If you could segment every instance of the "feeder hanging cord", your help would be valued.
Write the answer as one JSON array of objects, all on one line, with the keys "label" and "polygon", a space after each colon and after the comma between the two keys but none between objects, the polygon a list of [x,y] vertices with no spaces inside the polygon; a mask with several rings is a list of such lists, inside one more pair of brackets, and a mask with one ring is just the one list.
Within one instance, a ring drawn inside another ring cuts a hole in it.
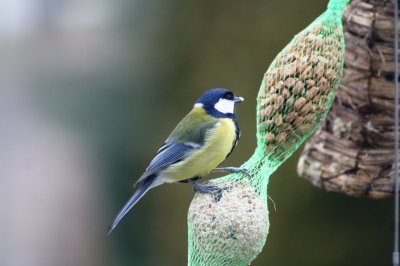
[{"label": "feeder hanging cord", "polygon": [[399,180],[398,171],[398,127],[399,123],[398,118],[399,120],[398,105],[398,0],[394,0],[394,61],[394,81],[395,97],[394,101],[395,111],[395,123],[394,127],[395,131],[395,159],[394,163],[395,171],[395,218],[394,241],[393,264],[395,266],[399,266],[398,236],[399,230],[399,199],[398,178]]}]

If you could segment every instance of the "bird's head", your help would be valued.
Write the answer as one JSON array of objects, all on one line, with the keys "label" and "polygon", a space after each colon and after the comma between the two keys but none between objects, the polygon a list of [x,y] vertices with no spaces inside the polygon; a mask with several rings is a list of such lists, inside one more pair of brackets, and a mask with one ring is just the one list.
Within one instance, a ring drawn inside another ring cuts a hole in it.
[{"label": "bird's head", "polygon": [[204,108],[207,113],[215,117],[224,117],[232,115],[235,113],[235,104],[245,100],[241,97],[237,97],[230,91],[225,89],[219,88],[215,88],[217,89],[212,89],[202,94],[193,107],[199,107]]}]

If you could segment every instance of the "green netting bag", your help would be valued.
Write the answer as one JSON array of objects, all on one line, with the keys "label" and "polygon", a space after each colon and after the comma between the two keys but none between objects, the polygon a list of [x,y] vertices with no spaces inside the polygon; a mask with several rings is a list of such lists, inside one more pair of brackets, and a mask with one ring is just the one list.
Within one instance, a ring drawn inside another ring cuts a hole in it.
[{"label": "green netting bag", "polygon": [[251,177],[238,173],[233,174],[209,181],[207,185],[216,185],[221,189],[212,194],[196,193],[188,211],[188,265],[208,265],[212,266],[227,265],[248,265],[261,251],[266,240],[269,228],[267,201],[267,188],[269,177],[301,144],[305,139],[317,129],[326,115],[333,101],[343,69],[344,55],[344,40],[341,19],[344,8],[348,0],[331,0],[326,11],[293,39],[277,56],[268,69],[261,84],[257,100],[257,147],[253,156],[241,166],[250,170]]}]

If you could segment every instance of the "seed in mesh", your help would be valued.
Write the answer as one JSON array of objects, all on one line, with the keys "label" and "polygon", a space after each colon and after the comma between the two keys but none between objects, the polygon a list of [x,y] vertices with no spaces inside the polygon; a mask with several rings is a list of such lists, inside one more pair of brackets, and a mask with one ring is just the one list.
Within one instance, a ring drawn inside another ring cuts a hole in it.
[{"label": "seed in mesh", "polygon": [[188,215],[188,221],[190,230],[189,234],[196,237],[192,240],[197,251],[197,255],[202,257],[209,265],[246,265],[252,261],[261,251],[267,236],[269,228],[268,211],[264,200],[256,193],[255,189],[242,182],[239,184],[233,182],[224,184],[224,188],[212,194],[200,193],[196,193],[195,197],[190,205]]}]

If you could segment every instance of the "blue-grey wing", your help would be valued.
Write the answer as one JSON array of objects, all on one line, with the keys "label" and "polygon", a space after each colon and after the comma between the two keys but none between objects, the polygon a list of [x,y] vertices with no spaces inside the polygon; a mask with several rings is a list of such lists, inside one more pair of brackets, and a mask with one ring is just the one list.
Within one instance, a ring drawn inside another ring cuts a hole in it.
[{"label": "blue-grey wing", "polygon": [[185,158],[188,153],[197,148],[201,146],[193,143],[188,143],[188,144],[177,142],[167,143],[166,141],[158,151],[156,155],[147,168],[144,174],[140,178],[137,183],[143,180],[149,176],[153,174],[157,173],[164,169],[170,165],[178,162]]},{"label": "blue-grey wing", "polygon": [[[158,151],[156,155],[144,173],[137,182],[139,182],[151,175],[161,171],[170,165],[178,162],[184,159],[187,155],[189,153],[195,149],[201,148],[204,144],[207,134],[219,121],[211,116],[205,114],[205,112],[198,108],[194,108],[176,127],[165,142]],[[190,127],[186,126],[190,124]]]}]

